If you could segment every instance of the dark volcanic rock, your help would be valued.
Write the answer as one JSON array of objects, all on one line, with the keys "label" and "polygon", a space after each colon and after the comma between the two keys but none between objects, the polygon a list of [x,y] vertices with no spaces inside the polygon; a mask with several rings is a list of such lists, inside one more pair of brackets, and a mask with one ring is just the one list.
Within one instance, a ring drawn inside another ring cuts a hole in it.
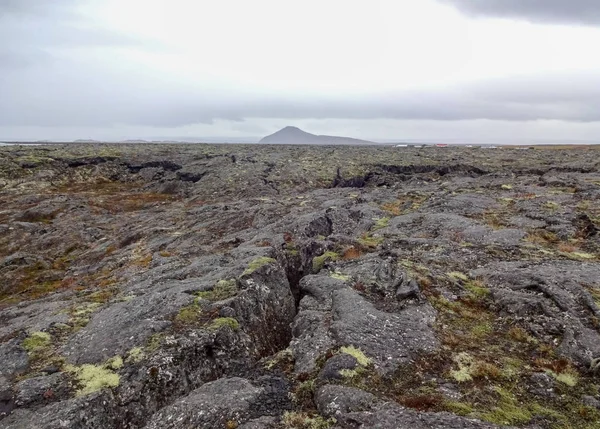
[{"label": "dark volcanic rock", "polygon": [[193,429],[197,428],[208,429],[219,427],[225,427],[228,421],[239,423],[248,420],[252,413],[252,407],[258,400],[263,390],[256,387],[246,380],[241,378],[229,378],[207,383],[184,398],[166,407],[154,416],[145,428],[150,429],[163,429],[172,428]]},{"label": "dark volcanic rock", "polygon": [[597,148],[519,150],[511,148],[488,150],[462,147],[401,149],[383,146],[333,146],[339,143],[369,143],[325,136],[314,136],[289,128],[267,140],[286,138],[331,145],[100,145],[1,146],[0,150],[0,427],[125,429],[184,427],[267,429],[286,427],[321,428],[490,428],[513,425],[524,428],[593,427],[600,419],[597,407],[600,348],[600,175]]}]

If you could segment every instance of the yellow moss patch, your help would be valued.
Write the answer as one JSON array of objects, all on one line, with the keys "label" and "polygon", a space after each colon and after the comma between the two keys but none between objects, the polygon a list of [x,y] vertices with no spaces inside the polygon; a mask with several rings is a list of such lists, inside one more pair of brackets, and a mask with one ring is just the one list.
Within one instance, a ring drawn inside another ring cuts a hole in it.
[{"label": "yellow moss patch", "polygon": [[473,378],[471,372],[475,362],[473,357],[467,353],[462,352],[464,353],[460,353],[453,358],[454,362],[457,364],[458,368],[457,370],[451,370],[449,375],[453,378],[458,382],[462,382],[471,381]]},{"label": "yellow moss patch", "polygon": [[573,252],[567,253],[567,256],[577,259],[586,260],[595,259],[596,255],[584,252],[578,252]]},{"label": "yellow moss patch", "polygon": [[360,349],[351,345],[349,346],[345,346],[340,348],[340,352],[347,354],[353,357],[357,360],[358,364],[364,367],[368,366],[371,362],[371,359],[366,356]]},{"label": "yellow moss patch", "polygon": [[112,358],[111,358],[107,361],[105,365],[110,368],[114,370],[118,370],[118,369],[122,368],[124,363],[122,357],[118,355]]},{"label": "yellow moss patch", "polygon": [[77,396],[83,396],[95,392],[104,388],[110,388],[118,386],[120,382],[120,376],[104,366],[98,366],[89,364],[85,364],[79,367],[70,365],[65,366],[65,370],[71,373],[76,377],[77,381],[81,387],[77,391]]},{"label": "yellow moss patch", "polygon": [[557,373],[551,370],[546,370],[546,372],[558,381],[570,387],[576,386],[578,382],[578,374],[573,370],[567,368],[564,372]]},{"label": "yellow moss patch", "polygon": [[273,258],[267,257],[259,257],[251,262],[248,267],[243,273],[243,275],[247,275],[252,273],[261,267],[270,264],[274,263],[277,261]]},{"label": "yellow moss patch", "polygon": [[24,349],[28,351],[29,354],[33,354],[50,346],[52,339],[49,333],[43,332],[33,332],[23,341],[22,345]]},{"label": "yellow moss patch", "polygon": [[142,360],[145,356],[145,354],[142,347],[135,347],[128,351],[127,354],[126,360],[127,362],[136,363]]}]

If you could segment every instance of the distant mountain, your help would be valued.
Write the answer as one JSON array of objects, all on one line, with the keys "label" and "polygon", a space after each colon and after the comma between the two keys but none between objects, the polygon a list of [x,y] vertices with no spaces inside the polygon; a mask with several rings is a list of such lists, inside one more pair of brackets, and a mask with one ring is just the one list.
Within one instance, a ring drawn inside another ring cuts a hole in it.
[{"label": "distant mountain", "polygon": [[75,143],[100,143],[100,141],[92,139],[78,139],[73,141]]},{"label": "distant mountain", "polygon": [[322,135],[315,135],[304,131],[296,127],[288,126],[276,132],[261,139],[258,143],[265,144],[295,144],[300,145],[304,144],[323,145],[372,145],[377,143],[370,141],[357,139],[346,137]]}]

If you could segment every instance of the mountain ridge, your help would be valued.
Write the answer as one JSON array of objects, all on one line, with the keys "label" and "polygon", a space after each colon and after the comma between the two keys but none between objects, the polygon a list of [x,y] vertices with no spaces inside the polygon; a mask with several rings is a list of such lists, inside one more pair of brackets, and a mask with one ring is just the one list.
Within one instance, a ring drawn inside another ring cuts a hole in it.
[{"label": "mountain ridge", "polygon": [[264,137],[258,142],[261,144],[297,144],[330,145],[377,145],[376,142],[341,136],[321,135],[317,135],[304,131],[297,127],[293,126],[287,126],[274,133]]}]

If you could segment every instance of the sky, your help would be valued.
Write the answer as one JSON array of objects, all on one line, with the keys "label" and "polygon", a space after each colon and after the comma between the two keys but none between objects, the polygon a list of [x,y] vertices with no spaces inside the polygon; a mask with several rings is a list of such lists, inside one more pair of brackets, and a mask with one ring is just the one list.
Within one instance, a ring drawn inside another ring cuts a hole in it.
[{"label": "sky", "polygon": [[548,142],[575,143],[600,141],[600,0],[252,0],[0,0],[0,140],[96,140],[225,138],[254,140],[290,124],[316,134],[332,134],[374,140],[516,143]]}]

